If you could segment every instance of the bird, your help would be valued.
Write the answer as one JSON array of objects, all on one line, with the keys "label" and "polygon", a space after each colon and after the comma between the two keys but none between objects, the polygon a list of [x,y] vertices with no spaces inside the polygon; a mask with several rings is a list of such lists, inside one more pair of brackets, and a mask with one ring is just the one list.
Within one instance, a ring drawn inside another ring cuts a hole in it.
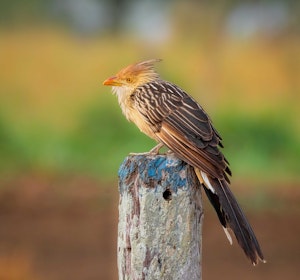
[{"label": "bird", "polygon": [[258,241],[251,226],[229,187],[231,173],[229,163],[221,151],[223,147],[221,136],[214,127],[210,118],[199,103],[191,96],[177,85],[162,79],[154,67],[162,59],[151,59],[131,64],[105,80],[103,85],[112,87],[112,92],[116,95],[122,111],[128,121],[132,122],[145,134],[159,143],[148,153],[157,154],[164,145],[180,159],[193,167],[199,181],[216,212],[219,220],[231,245],[232,239],[230,231],[234,233],[238,243],[253,265],[266,262]]}]

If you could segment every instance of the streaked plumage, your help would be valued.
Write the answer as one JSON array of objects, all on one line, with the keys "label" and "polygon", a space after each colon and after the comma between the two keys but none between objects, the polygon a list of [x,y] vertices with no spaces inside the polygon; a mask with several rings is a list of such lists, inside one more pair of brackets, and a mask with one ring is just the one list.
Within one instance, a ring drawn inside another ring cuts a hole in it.
[{"label": "streaked plumage", "polygon": [[190,96],[176,85],[160,79],[154,68],[153,64],[160,60],[149,60],[131,65],[121,70],[117,75],[106,80],[103,85],[111,85],[117,97],[124,114],[129,121],[134,122],[141,131],[158,142],[164,144],[181,159],[194,167],[197,175],[210,201],[214,207],[228,239],[232,243],[228,228],[233,231],[240,245],[253,264],[257,264],[259,260],[265,261],[257,240],[253,231],[229,188],[230,181],[228,177],[231,173],[226,159],[219,148],[223,146],[221,142],[222,138],[213,126],[211,120],[200,105]]}]

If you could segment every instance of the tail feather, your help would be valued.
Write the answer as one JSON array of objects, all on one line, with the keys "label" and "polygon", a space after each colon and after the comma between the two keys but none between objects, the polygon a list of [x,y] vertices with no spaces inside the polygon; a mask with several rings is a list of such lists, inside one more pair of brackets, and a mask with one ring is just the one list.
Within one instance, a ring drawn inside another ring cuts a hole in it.
[{"label": "tail feather", "polygon": [[254,233],[250,225],[240,207],[237,202],[226,181],[208,177],[210,184],[213,188],[215,192],[212,192],[210,188],[206,187],[202,182],[202,185],[204,185],[204,189],[211,203],[214,207],[217,213],[219,219],[222,225],[225,229],[230,228],[233,232],[237,239],[238,243],[242,248],[246,255],[251,261],[255,266],[259,261],[265,262],[260,246]]}]

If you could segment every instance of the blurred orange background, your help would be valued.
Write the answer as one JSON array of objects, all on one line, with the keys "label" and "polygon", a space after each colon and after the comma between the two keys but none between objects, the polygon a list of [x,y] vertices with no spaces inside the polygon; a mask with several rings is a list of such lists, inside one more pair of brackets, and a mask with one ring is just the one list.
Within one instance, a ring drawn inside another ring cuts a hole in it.
[{"label": "blurred orange background", "polygon": [[127,153],[148,151],[154,144],[124,119],[114,96],[102,84],[103,80],[128,64],[144,59],[157,57],[164,60],[156,66],[163,79],[174,82],[195,97],[207,111],[224,140],[224,153],[229,160],[233,171],[232,188],[254,227],[269,263],[254,268],[249,264],[236,244],[232,247],[228,246],[214,214],[206,200],[203,249],[203,279],[240,279],[241,272],[244,279],[298,279],[300,258],[299,225],[300,203],[300,127],[299,116],[300,94],[300,11],[298,1],[216,1],[212,4],[207,1],[95,1],[21,1],[13,0],[0,3],[0,207],[0,279],[117,279],[116,248],[118,212],[117,170]]}]

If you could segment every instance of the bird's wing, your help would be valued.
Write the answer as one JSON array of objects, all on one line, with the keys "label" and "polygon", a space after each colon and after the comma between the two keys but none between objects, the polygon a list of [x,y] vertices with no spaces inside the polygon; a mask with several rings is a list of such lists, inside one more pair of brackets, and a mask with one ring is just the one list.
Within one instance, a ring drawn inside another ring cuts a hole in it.
[{"label": "bird's wing", "polygon": [[259,244],[251,227],[228,186],[229,180],[227,176],[231,174],[228,163],[219,149],[222,145],[220,136],[214,128],[209,118],[202,108],[196,101],[175,85],[165,82],[160,81],[146,84],[139,88],[134,92],[132,97],[136,108],[143,117],[145,122],[152,128],[157,138],[171,150],[180,158],[194,167],[196,174],[203,185],[205,191],[216,211],[220,221],[230,242],[232,242],[230,235],[227,229],[232,229],[240,245],[253,264],[257,263],[259,259],[265,261],[259,245]]},{"label": "bird's wing", "polygon": [[186,162],[215,178],[224,178],[229,181],[226,173],[231,174],[226,160],[223,154],[219,150],[218,146],[222,147],[221,138],[212,125],[209,118],[201,106],[195,100],[182,90],[171,83],[161,81],[149,83],[139,88],[133,93],[136,108],[153,129],[156,136],[162,142],[180,158]]}]

